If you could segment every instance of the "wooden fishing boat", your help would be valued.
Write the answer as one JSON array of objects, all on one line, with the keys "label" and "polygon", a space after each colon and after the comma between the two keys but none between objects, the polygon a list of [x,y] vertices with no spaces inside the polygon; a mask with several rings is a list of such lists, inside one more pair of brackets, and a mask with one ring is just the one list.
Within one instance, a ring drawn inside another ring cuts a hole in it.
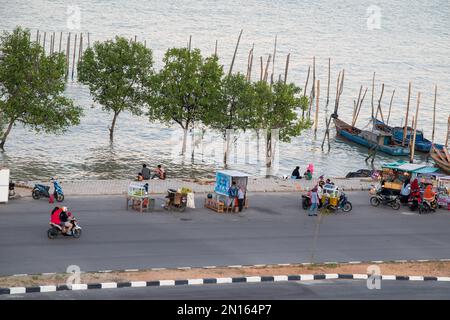
[{"label": "wooden fishing boat", "polygon": [[448,174],[450,174],[450,154],[448,150],[448,148],[443,147],[440,151],[437,147],[432,146],[430,153],[431,158],[435,161],[436,165],[443,171]]},{"label": "wooden fishing boat", "polygon": [[397,156],[408,156],[410,153],[409,148],[399,145],[394,143],[393,138],[391,133],[379,130],[370,131],[364,130],[359,129],[350,125],[339,119],[338,120],[337,116],[333,118],[336,128],[338,134],[343,137],[349,140],[374,150],[376,148],[380,151],[390,155]]},{"label": "wooden fishing boat", "polygon": [[[391,133],[393,137],[394,142],[400,144],[403,142],[404,131],[404,127],[392,127],[385,124],[384,122],[377,119],[373,119],[373,121],[375,128],[381,131]],[[431,149],[432,143],[431,141],[425,138],[423,132],[418,129],[416,133],[415,150],[417,151],[429,153]],[[405,145],[408,146],[411,139],[413,139],[414,131],[413,127],[407,127],[407,133],[405,141]],[[435,147],[440,150],[442,150],[444,146],[440,144],[435,144]]]}]

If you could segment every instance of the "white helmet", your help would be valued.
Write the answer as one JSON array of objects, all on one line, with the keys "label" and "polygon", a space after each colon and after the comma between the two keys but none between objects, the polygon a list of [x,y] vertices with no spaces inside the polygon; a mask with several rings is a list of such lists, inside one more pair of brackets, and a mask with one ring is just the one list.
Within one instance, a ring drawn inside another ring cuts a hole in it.
[{"label": "white helmet", "polygon": [[61,209],[63,212],[67,212],[68,210],[68,208],[64,206],[62,207],[61,208]]}]

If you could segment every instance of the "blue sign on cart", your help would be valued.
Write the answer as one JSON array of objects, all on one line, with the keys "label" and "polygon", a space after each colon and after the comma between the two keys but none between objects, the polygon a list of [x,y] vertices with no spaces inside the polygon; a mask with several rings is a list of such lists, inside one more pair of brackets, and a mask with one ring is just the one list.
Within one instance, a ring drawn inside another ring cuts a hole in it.
[{"label": "blue sign on cart", "polygon": [[218,194],[227,195],[228,195],[228,191],[231,185],[231,178],[230,176],[220,172],[217,172],[216,175],[216,183],[214,191]]}]

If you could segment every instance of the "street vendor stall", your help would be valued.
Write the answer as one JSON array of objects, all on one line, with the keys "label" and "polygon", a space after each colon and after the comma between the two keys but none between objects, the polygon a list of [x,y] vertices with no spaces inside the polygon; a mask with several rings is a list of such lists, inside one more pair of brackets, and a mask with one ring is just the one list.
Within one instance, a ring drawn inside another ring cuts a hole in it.
[{"label": "street vendor stall", "polygon": [[231,170],[216,171],[216,181],[213,194],[209,194],[205,202],[204,206],[218,212],[231,211],[235,211],[237,208],[233,198],[232,200],[229,195],[229,190],[234,181],[237,186],[243,190],[244,194],[244,207],[248,209],[248,204],[247,189],[248,179],[249,175],[245,173],[237,171]]},{"label": "street vendor stall", "polygon": [[437,200],[439,207],[449,210],[450,210],[450,176],[439,176],[437,180]]},{"label": "street vendor stall", "polygon": [[438,168],[432,167],[422,164],[412,164],[405,161],[400,160],[395,162],[389,163],[382,165],[382,172],[381,176],[382,186],[383,189],[392,191],[394,193],[399,193],[402,187],[402,184],[408,179],[413,180],[417,178],[422,185],[422,186],[430,184],[436,185],[436,177],[440,174],[437,174]]},{"label": "street vendor stall", "polygon": [[126,210],[130,207],[142,213],[144,211],[153,210],[155,205],[155,199],[151,197],[148,191],[148,183],[140,183],[134,182],[136,183],[131,183],[128,187],[128,191],[126,195]]}]

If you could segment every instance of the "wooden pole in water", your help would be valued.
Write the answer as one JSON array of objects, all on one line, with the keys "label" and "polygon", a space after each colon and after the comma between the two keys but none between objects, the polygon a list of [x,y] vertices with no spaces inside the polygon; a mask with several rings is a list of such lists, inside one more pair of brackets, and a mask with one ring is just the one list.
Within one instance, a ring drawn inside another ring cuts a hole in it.
[{"label": "wooden pole in water", "polygon": [[[275,36],[274,49],[272,61],[272,75],[274,74],[275,68],[275,60],[277,48],[277,35]],[[271,80],[271,83],[273,83],[273,80]]]},{"label": "wooden pole in water", "polygon": [[446,149],[448,148],[448,144],[450,137],[450,115],[448,118],[448,122],[447,135],[445,145]]},{"label": "wooden pole in water", "polygon": [[405,144],[406,139],[407,135],[408,121],[410,104],[411,92],[412,83],[410,82],[409,81],[408,96],[407,103],[407,107],[405,121],[404,131],[403,135],[402,146],[406,145]]},{"label": "wooden pole in water", "polygon": [[51,49],[52,55],[54,53],[54,49],[56,37],[56,33],[54,32],[53,31],[53,36],[52,47],[52,51]]},{"label": "wooden pole in water", "polygon": [[393,100],[395,93],[395,89],[394,89],[391,97],[389,109],[387,120],[387,123],[385,124],[389,125],[390,115],[391,115],[391,111]]},{"label": "wooden pole in water", "polygon": [[380,112],[380,115],[383,122],[384,122],[384,117],[382,112],[381,103],[382,98],[384,93],[384,82],[382,85],[382,88],[379,100],[378,101],[377,111],[376,112],[375,118],[376,120],[378,116],[378,112]]},{"label": "wooden pole in water", "polygon": [[284,77],[284,81],[285,85],[287,83],[287,79],[289,64],[290,56],[290,52],[287,56],[286,60],[285,73]]},{"label": "wooden pole in water", "polygon": [[88,48],[90,48],[90,34],[88,31]]},{"label": "wooden pole in water", "polygon": [[320,80],[317,80],[317,85],[316,106],[315,116],[314,125],[314,132],[315,136],[317,134],[318,124],[319,106],[320,87]]},{"label": "wooden pole in water", "polygon": [[214,54],[217,58],[217,52],[218,44],[218,40],[215,41],[215,47]]},{"label": "wooden pole in water", "polygon": [[358,97],[356,101],[355,103],[354,101],[354,106],[352,118],[352,126],[354,126],[354,125],[356,114],[358,110],[359,103],[361,96],[363,87],[361,84]]},{"label": "wooden pole in water", "polygon": [[243,29],[241,29],[238,39],[233,56],[229,71],[229,75],[231,75],[235,60],[236,56],[240,41],[243,31]]},{"label": "wooden pole in water", "polygon": [[188,44],[188,48],[189,52],[191,51],[192,37],[192,35],[190,35]]},{"label": "wooden pole in water", "polygon": [[69,64],[70,44],[70,40],[71,34],[69,31],[68,38],[66,48],[66,74],[65,76],[66,82],[68,77],[69,71]]},{"label": "wooden pole in water", "polygon": [[74,45],[73,56],[72,71],[71,78],[73,81],[74,75],[75,61],[76,55],[77,39],[77,34],[75,34]]},{"label": "wooden pole in water", "polygon": [[52,54],[52,50],[53,38],[53,34],[50,34],[50,39],[49,52],[50,56]]},{"label": "wooden pole in water", "polygon": [[310,97],[310,106],[308,116],[309,120],[310,119],[312,108],[313,101],[315,97],[316,74],[315,69],[315,55],[313,58],[313,70],[312,87]]},{"label": "wooden pole in water", "polygon": [[374,114],[374,97],[375,77],[376,73],[374,71],[372,82],[372,97],[371,101],[372,113],[372,120],[373,122]]},{"label": "wooden pole in water", "polygon": [[435,134],[435,126],[436,110],[437,92],[437,85],[435,85],[434,105],[433,108],[433,119],[432,136],[432,144],[434,144]]},{"label": "wooden pole in water", "polygon": [[329,98],[330,86],[331,70],[331,58],[329,58],[328,69],[328,80],[327,91],[327,95],[326,108],[328,107],[329,103]]},{"label": "wooden pole in water", "polygon": [[270,54],[269,54],[265,69],[264,75],[264,79],[262,79],[266,82],[267,82],[268,76],[268,71],[271,59],[272,58]]},{"label": "wooden pole in water", "polygon": [[309,65],[308,69],[306,81],[304,89],[304,93],[303,95],[305,98],[306,94],[306,93],[308,85],[310,75],[310,71],[311,67]]},{"label": "wooden pole in water", "polygon": [[362,98],[359,102],[359,107],[357,107],[357,112],[353,123],[352,124],[353,128],[354,127],[359,116],[360,111],[362,106],[362,104],[365,98],[366,94],[368,90],[368,88],[366,88]]},{"label": "wooden pole in water", "polygon": [[263,68],[263,58],[261,55],[260,60],[261,68],[260,81],[263,81],[263,71],[264,73]]},{"label": "wooden pole in water", "polygon": [[418,93],[417,102],[416,114],[415,116],[414,129],[413,140],[411,146],[411,155],[410,162],[413,163],[415,147],[416,138],[417,128],[418,118],[420,102],[421,93],[420,92]]},{"label": "wooden pole in water", "polygon": [[78,58],[78,62],[79,64],[82,59],[83,40],[83,35],[81,32],[80,37],[79,51]]},{"label": "wooden pole in water", "polygon": [[63,32],[61,32],[60,35],[59,49],[58,51],[60,54],[62,47],[62,40]]},{"label": "wooden pole in water", "polygon": [[39,30],[37,30],[36,37],[36,42],[39,43]]},{"label": "wooden pole in water", "polygon": [[46,42],[46,32],[44,32],[43,45],[44,54],[45,56],[46,46],[45,48]]}]

